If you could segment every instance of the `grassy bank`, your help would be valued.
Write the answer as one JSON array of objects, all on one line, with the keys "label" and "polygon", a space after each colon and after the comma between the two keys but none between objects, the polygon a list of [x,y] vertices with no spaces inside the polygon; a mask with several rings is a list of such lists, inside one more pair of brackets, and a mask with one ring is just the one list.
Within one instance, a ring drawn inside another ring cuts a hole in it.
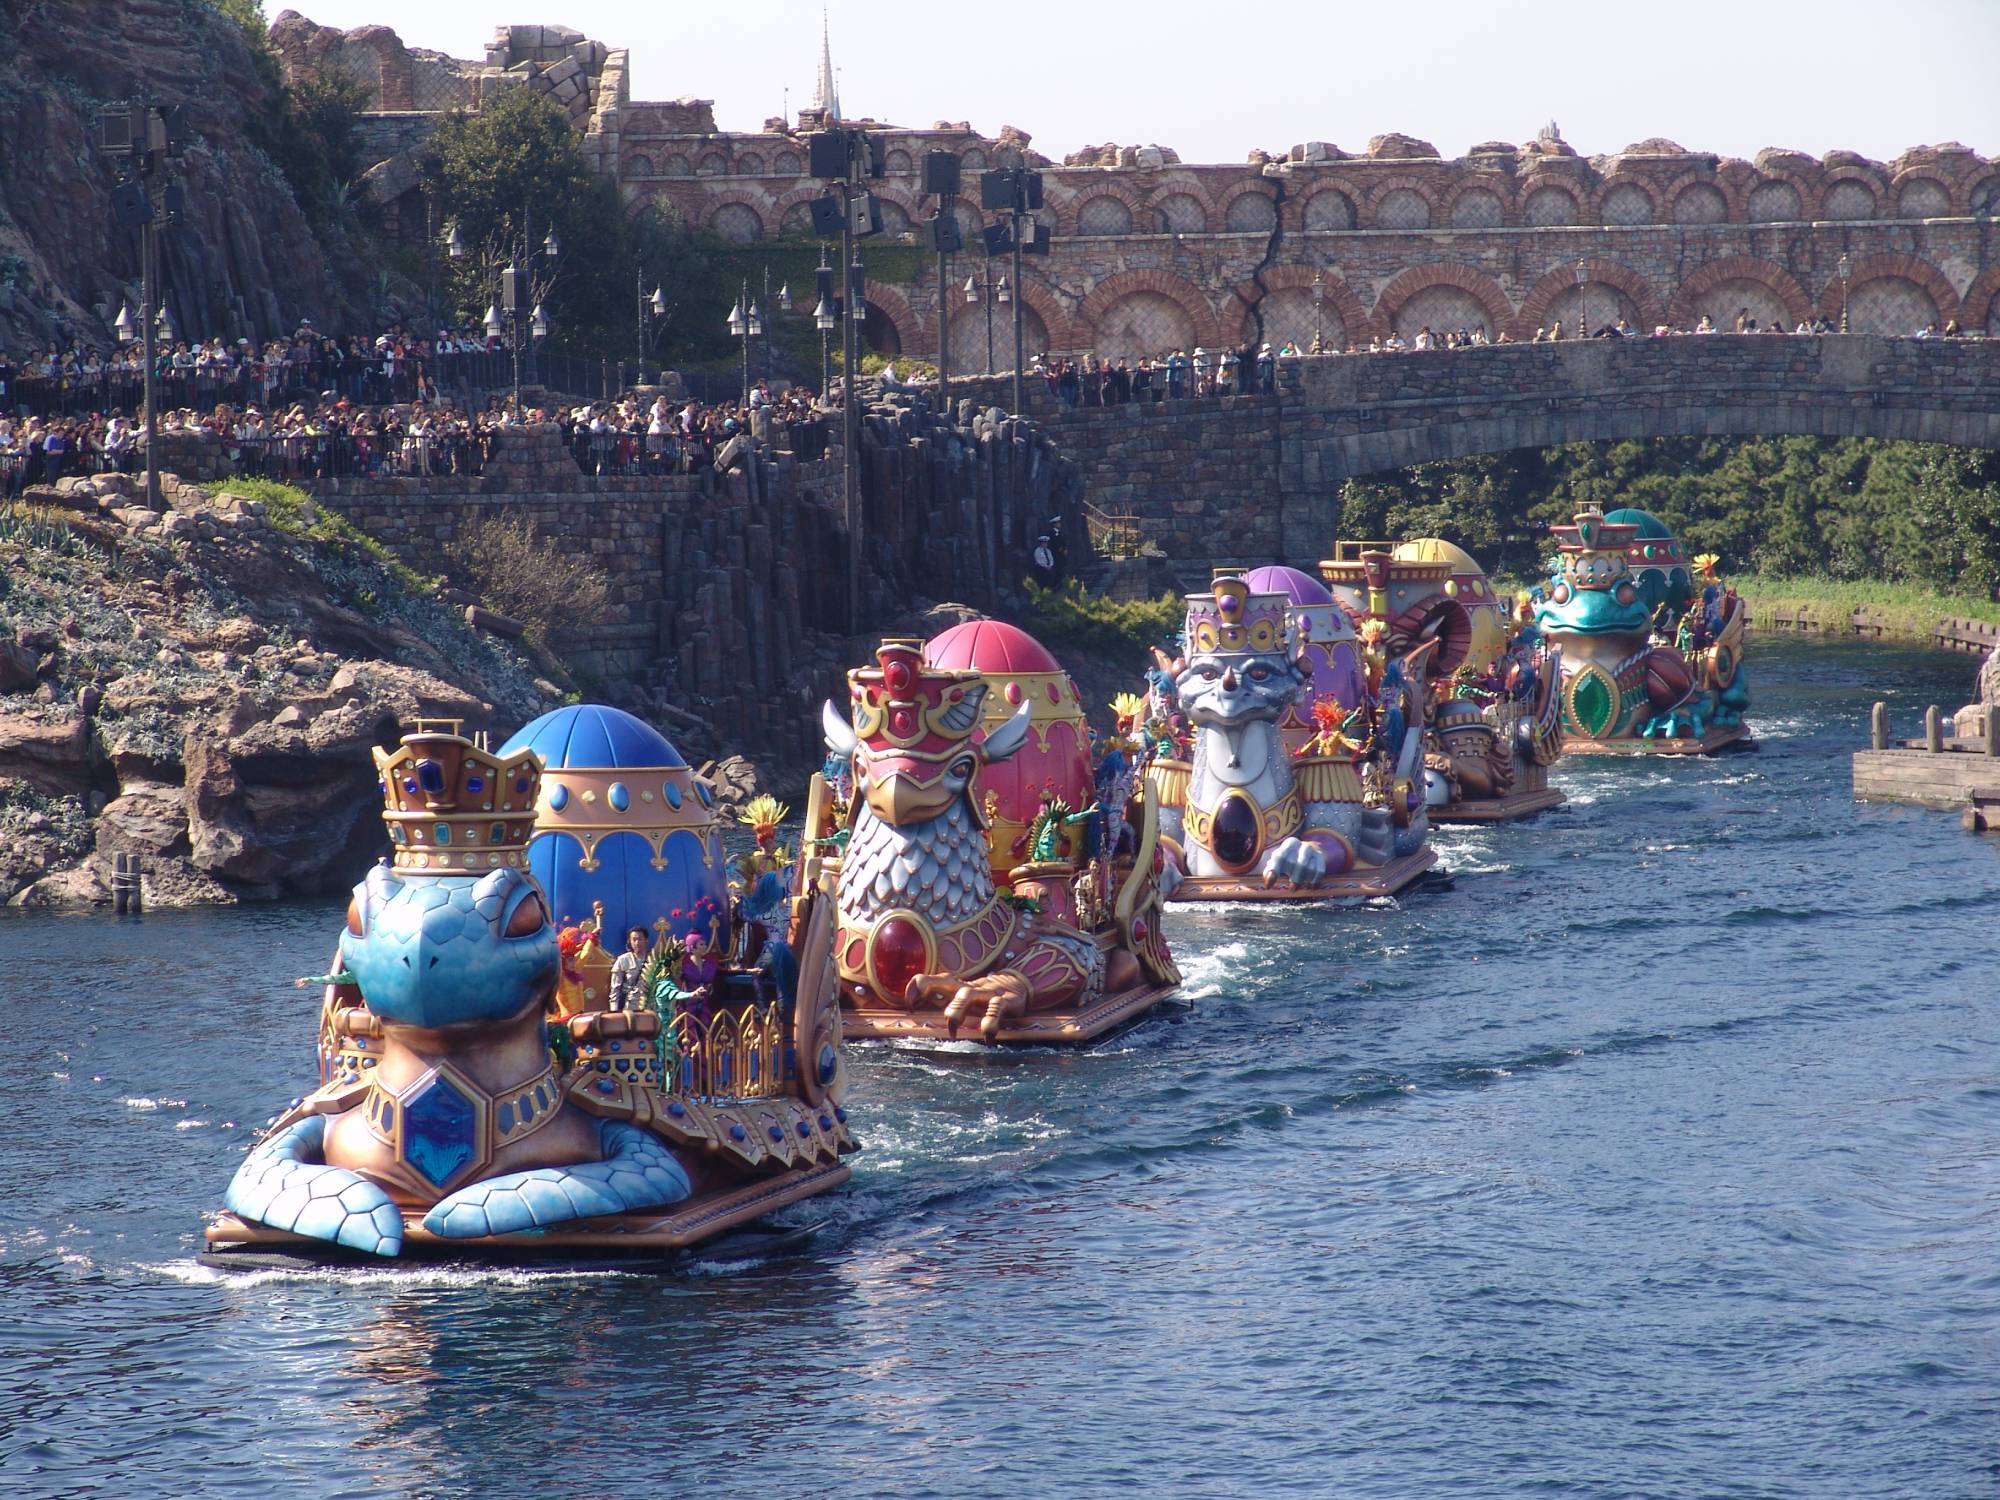
[{"label": "grassy bank", "polygon": [[1936,624],[1947,616],[2000,623],[2000,603],[1977,595],[1938,591],[1907,583],[1837,580],[1813,576],[1797,577],[1748,575],[1729,578],[1750,607],[1753,629],[1758,620],[1806,608],[1825,619],[1850,615],[1856,609],[1866,609],[1881,625],[1886,634],[1929,642]]}]

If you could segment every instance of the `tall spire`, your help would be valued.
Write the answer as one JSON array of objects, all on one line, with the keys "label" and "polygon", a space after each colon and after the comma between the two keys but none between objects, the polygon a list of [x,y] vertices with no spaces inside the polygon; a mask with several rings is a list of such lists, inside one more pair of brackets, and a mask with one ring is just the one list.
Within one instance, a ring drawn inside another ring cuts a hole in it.
[{"label": "tall spire", "polygon": [[832,63],[826,6],[823,0],[822,11],[822,55],[820,61],[815,107],[822,112],[823,119],[831,121],[840,119],[838,88]]}]

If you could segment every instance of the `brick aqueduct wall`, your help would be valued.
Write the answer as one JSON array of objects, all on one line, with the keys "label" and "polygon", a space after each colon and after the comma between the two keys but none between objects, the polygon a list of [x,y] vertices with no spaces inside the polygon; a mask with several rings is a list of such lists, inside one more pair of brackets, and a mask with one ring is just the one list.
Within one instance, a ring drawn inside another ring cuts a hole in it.
[{"label": "brick aqueduct wall", "polygon": [[[1052,165],[1011,126],[993,138],[943,121],[928,129],[879,128],[889,174],[876,184],[890,236],[906,236],[933,211],[917,177],[924,150],[953,150],[968,173],[1017,162],[1043,167],[1052,254],[1030,263],[1025,291],[1029,348],[1116,357],[1261,339],[1309,341],[1317,325],[1336,347],[1390,331],[1483,325],[1521,337],[1558,318],[1572,327],[1584,296],[1595,324],[1621,313],[1639,327],[1711,316],[1725,326],[1746,306],[1761,323],[1848,314],[1855,332],[1909,333],[1931,321],[2000,332],[2000,163],[1955,143],[1915,147],[1886,163],[1839,150],[1820,158],[1775,148],[1738,160],[1651,138],[1613,155],[1582,157],[1558,138],[1479,144],[1454,160],[1408,135],[1378,135],[1358,154],[1313,141],[1238,164],[1185,164],[1164,147],[1095,147]],[[690,224],[739,243],[809,234],[808,205],[823,189],[803,174],[814,111],[752,131],[719,130],[709,100],[632,101],[627,53],[553,25],[500,27],[476,62],[409,50],[387,26],[338,32],[287,12],[271,33],[290,71],[341,61],[376,91],[363,136],[381,156],[364,181],[394,220],[423,224],[415,166],[425,119],[515,86],[546,92],[571,114],[592,169],[616,179],[629,206],[668,204]],[[939,345],[934,277],[871,284],[869,336],[879,349],[931,357]],[[955,370],[985,367],[985,313],[953,292],[948,312]],[[976,181],[969,177],[956,213],[976,245]],[[954,287],[984,262],[969,253],[955,258]]]},{"label": "brick aqueduct wall", "polygon": [[[606,620],[565,634],[564,657],[617,692],[622,683],[646,684],[708,720],[722,739],[776,765],[817,762],[819,698],[839,692],[851,651],[840,644],[849,616],[841,451],[810,463],[762,447],[731,473],[665,477],[585,476],[551,427],[503,432],[480,477],[321,482],[315,498],[395,548],[421,571],[435,571],[442,552],[467,525],[485,516],[528,517],[541,535],[589,552],[610,575],[611,608]],[[1051,515],[1066,514],[1080,527],[1080,474],[1029,422],[974,417],[969,427],[942,422],[921,405],[906,402],[867,409],[860,448],[863,554],[861,620],[878,628],[909,610],[912,599],[953,600],[991,609],[1017,591],[1034,531]],[[215,470],[214,455],[175,450],[168,461],[190,475]]]},{"label": "brick aqueduct wall", "polygon": [[[1800,434],[1918,440],[2000,450],[2000,339],[1942,341],[1858,336],[1731,335],[1614,339],[1412,353],[1279,360],[1276,393],[1068,410],[1053,404],[1044,381],[1027,382],[1028,410],[1043,431],[1080,465],[1085,500],[1104,513],[1129,516],[1192,580],[1217,561],[1315,560],[1338,530],[1340,486],[1351,477],[1483,453],[1564,443],[1654,437]],[[981,402],[1005,402],[1010,382],[983,378],[953,388]]]}]

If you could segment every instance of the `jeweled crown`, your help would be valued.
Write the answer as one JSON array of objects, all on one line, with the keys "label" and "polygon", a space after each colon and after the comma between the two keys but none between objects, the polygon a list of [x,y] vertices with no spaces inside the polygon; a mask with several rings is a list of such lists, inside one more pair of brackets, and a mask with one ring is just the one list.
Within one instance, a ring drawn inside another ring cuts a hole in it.
[{"label": "jeweled crown", "polygon": [[526,847],[533,835],[543,767],[539,756],[528,750],[504,758],[462,733],[462,720],[415,720],[395,751],[373,750],[396,869],[403,872],[436,874],[480,872],[503,867],[526,868]]},{"label": "jeweled crown", "polygon": [[927,760],[942,759],[966,741],[980,722],[980,710],[986,690],[979,672],[934,668],[923,663],[921,641],[889,637],[877,648],[877,665],[848,672],[854,732],[873,754],[892,754]]},{"label": "jeweled crown", "polygon": [[1220,572],[1213,580],[1210,593],[1186,595],[1185,648],[1189,655],[1210,652],[1269,652],[1281,650],[1285,642],[1289,600],[1285,594],[1253,592],[1243,577],[1232,572]]},{"label": "jeweled crown", "polygon": [[1617,553],[1623,558],[1641,528],[1635,523],[1606,522],[1601,506],[1586,503],[1575,513],[1571,526],[1553,525],[1550,530],[1557,540],[1560,551],[1567,556],[1597,553]]}]

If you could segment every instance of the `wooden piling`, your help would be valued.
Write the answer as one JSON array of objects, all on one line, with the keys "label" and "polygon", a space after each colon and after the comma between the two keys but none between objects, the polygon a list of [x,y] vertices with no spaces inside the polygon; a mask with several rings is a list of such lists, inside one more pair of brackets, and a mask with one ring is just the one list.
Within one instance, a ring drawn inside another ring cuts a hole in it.
[{"label": "wooden piling", "polygon": [[122,852],[115,854],[112,887],[114,909],[117,915],[140,914],[143,903],[141,862],[138,855]]},{"label": "wooden piling", "polygon": [[1941,714],[1938,706],[1933,704],[1925,710],[1924,727],[1925,749],[1931,753],[1941,753],[1943,749]]},{"label": "wooden piling", "polygon": [[1871,745],[1874,750],[1881,751],[1889,748],[1888,711],[1886,702],[1878,701],[1873,705],[1871,712]]},{"label": "wooden piling", "polygon": [[2000,704],[1989,704],[1984,715],[1984,726],[1985,732],[1984,745],[1986,753],[1989,757],[2000,757]]}]

